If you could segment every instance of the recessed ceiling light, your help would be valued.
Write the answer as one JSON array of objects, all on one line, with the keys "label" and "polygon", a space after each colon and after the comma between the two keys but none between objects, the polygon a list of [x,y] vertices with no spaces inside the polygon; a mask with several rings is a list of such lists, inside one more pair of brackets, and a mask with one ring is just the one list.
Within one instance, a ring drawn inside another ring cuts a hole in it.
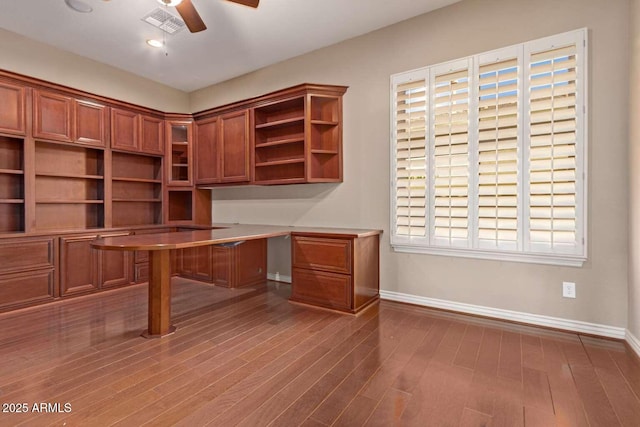
[{"label": "recessed ceiling light", "polygon": [[89,13],[93,11],[93,8],[88,4],[83,1],[79,0],[64,0],[67,6],[73,10],[78,12],[85,13]]},{"label": "recessed ceiling light", "polygon": [[149,46],[151,46],[155,48],[159,48],[163,46],[163,44],[161,41],[153,39],[146,40],[146,42]]}]

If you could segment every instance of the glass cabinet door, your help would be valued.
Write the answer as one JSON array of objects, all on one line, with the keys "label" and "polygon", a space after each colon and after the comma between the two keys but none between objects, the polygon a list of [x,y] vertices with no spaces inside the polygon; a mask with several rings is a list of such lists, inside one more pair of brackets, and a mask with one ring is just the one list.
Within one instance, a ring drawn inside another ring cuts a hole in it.
[{"label": "glass cabinet door", "polygon": [[167,121],[168,151],[167,161],[168,165],[168,185],[192,185],[192,136],[193,124],[189,121],[179,121],[181,122]]}]

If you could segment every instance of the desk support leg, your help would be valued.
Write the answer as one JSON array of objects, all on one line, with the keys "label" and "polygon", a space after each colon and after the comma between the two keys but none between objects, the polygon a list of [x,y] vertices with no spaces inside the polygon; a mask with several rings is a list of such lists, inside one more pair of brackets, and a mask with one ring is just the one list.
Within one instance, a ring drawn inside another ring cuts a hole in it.
[{"label": "desk support leg", "polygon": [[148,315],[148,330],[141,334],[146,338],[156,338],[165,336],[174,332],[176,328],[171,325],[171,295],[170,250],[158,250],[156,251],[149,251],[150,263]]}]

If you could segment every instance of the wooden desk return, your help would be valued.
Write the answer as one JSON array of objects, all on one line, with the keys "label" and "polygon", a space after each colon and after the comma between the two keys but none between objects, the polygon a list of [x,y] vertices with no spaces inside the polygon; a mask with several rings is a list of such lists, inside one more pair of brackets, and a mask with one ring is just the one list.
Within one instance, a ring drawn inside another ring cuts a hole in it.
[{"label": "wooden desk return", "polygon": [[[142,335],[148,338],[164,336],[173,333],[176,328],[171,323],[171,291],[170,250],[292,235],[293,279],[292,301],[327,307],[353,313],[362,310],[378,299],[379,291],[379,230],[365,230],[249,225],[234,225],[224,228],[103,238],[95,240],[92,244],[95,249],[125,251],[149,251],[149,284],[148,329]],[[327,298],[319,296],[327,292]],[[320,279],[313,279],[317,274]]]}]

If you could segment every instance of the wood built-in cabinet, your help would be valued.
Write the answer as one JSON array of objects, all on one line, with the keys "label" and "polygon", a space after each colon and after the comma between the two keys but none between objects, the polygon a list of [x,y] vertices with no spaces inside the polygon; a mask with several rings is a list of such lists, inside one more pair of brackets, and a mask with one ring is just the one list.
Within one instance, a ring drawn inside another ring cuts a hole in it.
[{"label": "wood built-in cabinet", "polygon": [[[148,254],[93,250],[90,245],[95,237],[173,231],[178,227],[211,226],[211,185],[280,184],[315,182],[338,182],[342,180],[342,97],[347,87],[305,84],[194,114],[164,113],[0,70],[0,311],[3,311],[148,280]],[[234,246],[225,245],[173,251],[173,273],[223,286],[234,287],[258,283],[266,280],[266,240],[253,240]],[[346,310],[356,310],[358,303],[357,293],[341,305]],[[298,283],[302,283],[306,269],[297,264],[294,273]],[[360,274],[355,270],[349,274],[351,286]],[[298,288],[297,296],[304,300],[305,288]]]},{"label": "wood built-in cabinet", "polygon": [[118,150],[155,155],[160,155],[164,154],[164,122],[161,118],[142,114],[133,111],[115,108],[111,108],[111,148]]},{"label": "wood built-in cabinet", "polygon": [[350,313],[357,313],[379,298],[379,233],[372,233],[362,236],[339,236],[314,233],[302,233],[294,232],[292,236],[292,301],[304,303]]},{"label": "wood built-in cabinet", "polygon": [[167,183],[165,197],[165,223],[178,225],[183,224],[211,224],[211,198],[210,191],[197,189],[193,186],[193,120],[174,120],[166,121],[167,147],[166,165]]},{"label": "wood built-in cabinet", "polygon": [[7,133],[21,135],[25,135],[26,125],[25,127],[26,99],[27,88],[23,86],[0,80],[0,133]]},{"label": "wood built-in cabinet", "polygon": [[43,231],[104,228],[104,150],[78,146],[36,141],[35,146],[35,215],[31,230]]},{"label": "wood built-in cabinet", "polygon": [[[250,183],[262,185],[325,182],[342,182],[342,97],[346,90],[344,86],[311,85],[305,84],[195,115],[197,127],[196,152],[197,165],[196,172],[196,185],[211,186],[233,183]],[[251,134],[248,140],[242,130],[248,126]],[[247,141],[252,145],[250,150],[243,150]],[[251,167],[244,173],[244,164]]]},{"label": "wood built-in cabinet", "polygon": [[215,284],[219,286],[232,288],[253,285],[266,281],[267,257],[267,239],[256,239],[229,244],[215,245],[184,249],[179,252],[179,274],[184,277]]},{"label": "wood built-in cabinet", "polygon": [[157,224],[162,224],[162,161],[160,157],[117,152],[112,152],[112,225],[116,227]]},{"label": "wood built-in cabinet", "polygon": [[167,135],[168,140],[167,143],[167,184],[170,186],[192,186],[192,145],[193,123],[190,121],[168,121],[166,125]]},{"label": "wood built-in cabinet", "polygon": [[250,162],[251,157],[250,136],[250,113],[248,109],[243,109],[236,111],[229,112],[205,119],[197,123],[196,184],[237,183],[245,183],[251,180]]},{"label": "wood built-in cabinet", "polygon": [[0,136],[0,233],[16,233],[25,231],[25,187],[24,180],[25,176],[24,171],[24,139],[20,138],[4,136]]},{"label": "wood built-in cabinet", "polygon": [[307,93],[303,96],[273,102],[254,109],[255,125],[255,183],[260,184],[277,184],[311,182],[342,182],[342,129],[341,120],[342,114],[341,95],[316,95]]},{"label": "wood built-in cabinet", "polygon": [[0,240],[0,292],[0,311],[12,309],[43,302],[51,301],[58,296],[57,292],[55,268],[57,259],[57,251],[56,238],[45,236],[43,237]]},{"label": "wood built-in cabinet", "polygon": [[33,90],[33,97],[34,112],[33,117],[33,136],[38,139],[51,140],[65,142],[72,142],[101,147],[105,147],[107,140],[107,130],[108,112],[107,107],[98,103],[86,100],[78,99],[55,92],[40,90]]},{"label": "wood built-in cabinet", "polygon": [[[133,274],[133,256],[132,252],[99,251],[92,248],[90,244],[100,235],[97,234],[78,235],[60,237],[60,272],[61,286],[60,293],[62,297],[77,294],[91,293],[99,290],[134,283]],[[106,233],[99,236],[103,237],[113,237],[130,235],[127,231],[117,233]]]}]

